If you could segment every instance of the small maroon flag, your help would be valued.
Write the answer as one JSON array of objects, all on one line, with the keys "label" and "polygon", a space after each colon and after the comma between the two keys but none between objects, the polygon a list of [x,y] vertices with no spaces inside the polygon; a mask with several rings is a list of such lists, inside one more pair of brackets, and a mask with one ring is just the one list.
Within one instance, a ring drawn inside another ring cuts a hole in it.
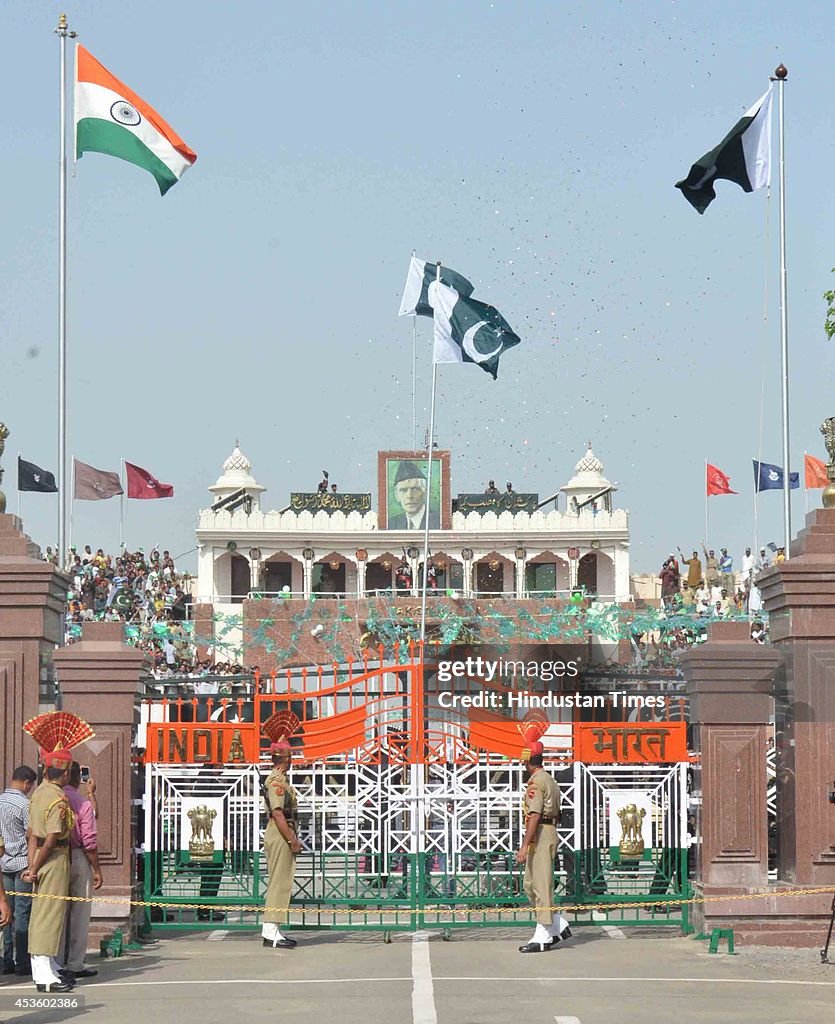
[{"label": "small maroon flag", "polygon": [[729,476],[722,471],[716,466],[706,463],[706,492],[708,496],[730,494],[736,494],[737,492],[731,489],[729,485],[730,481]]},{"label": "small maroon flag", "polygon": [[174,493],[173,485],[160,483],[151,473],[126,461],[125,465],[127,481],[127,497],[131,499],[153,499],[173,497]]},{"label": "small maroon flag", "polygon": [[74,482],[73,497],[78,500],[105,500],[124,493],[118,473],[99,470],[74,458],[73,463],[73,474]]}]

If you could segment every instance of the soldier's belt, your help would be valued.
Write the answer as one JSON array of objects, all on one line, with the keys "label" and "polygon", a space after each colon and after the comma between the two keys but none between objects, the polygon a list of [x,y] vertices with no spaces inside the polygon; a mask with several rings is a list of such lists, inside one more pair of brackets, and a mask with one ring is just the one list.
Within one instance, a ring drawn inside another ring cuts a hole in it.
[{"label": "soldier's belt", "polygon": [[[62,839],[55,842],[54,846],[59,847],[69,847],[69,839]],[[40,837],[36,837],[36,844],[39,848],[44,846],[46,841],[45,839]]]},{"label": "soldier's belt", "polygon": [[538,824],[541,825],[551,825],[556,826],[558,823],[557,819],[552,817],[545,817],[541,818]]}]

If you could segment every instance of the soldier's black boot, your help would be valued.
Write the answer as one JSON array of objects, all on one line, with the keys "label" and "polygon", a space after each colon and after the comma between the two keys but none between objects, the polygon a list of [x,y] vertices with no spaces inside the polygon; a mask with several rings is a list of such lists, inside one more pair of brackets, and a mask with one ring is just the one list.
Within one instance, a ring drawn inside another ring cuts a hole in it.
[{"label": "soldier's black boot", "polygon": [[523,945],[519,946],[519,952],[524,953],[538,953],[550,950],[554,944],[553,940],[548,942],[531,941]]}]

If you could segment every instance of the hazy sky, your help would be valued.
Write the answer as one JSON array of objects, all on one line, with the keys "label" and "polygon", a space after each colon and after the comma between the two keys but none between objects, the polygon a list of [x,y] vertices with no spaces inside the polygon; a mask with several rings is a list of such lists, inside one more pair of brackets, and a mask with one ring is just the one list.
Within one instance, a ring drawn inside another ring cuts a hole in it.
[{"label": "hazy sky", "polygon": [[[68,9],[72,27],[94,55],[161,113],[199,154],[197,163],[163,200],[149,174],[110,157],[86,154],[69,187],[69,450],[85,462],[116,471],[123,456],[176,486],[175,500],[127,504],[127,542],[185,551],[193,547],[195,518],[237,436],[266,492],[265,508],[282,508],[291,490],[313,489],[324,466],[343,491],[376,490],[376,450],[411,446],[411,326],[396,316],[410,253],[442,261],[474,281],[476,297],[495,304],[523,339],[501,363],[498,383],[473,365],[440,367],[436,437],[452,449],[453,492],[480,490],[489,477],[544,496],[566,482],[589,439],[631,516],[633,571],[655,569],[668,549],[701,543],[704,532],[704,459],[729,472],[740,496],[711,499],[711,541],[739,555],[752,536],[752,456],[766,461],[780,463],[777,200],[720,181],[715,204],[700,218],[673,187],[761,93],[780,60],[791,69],[786,93],[793,469],[806,449],[826,457],[817,425],[834,412],[832,350],[825,340],[823,293],[834,265],[831,112],[835,92],[830,3],[457,1],[321,3],[79,0]],[[16,510],[15,453],[57,471],[57,175],[58,41],[51,33],[62,5],[9,0],[3,5],[2,224],[0,418],[10,426],[3,489]],[[74,541],[116,549],[119,502],[76,503]],[[55,496],[26,494],[25,527],[43,547],[57,536]],[[419,438],[428,418],[432,322],[420,320]],[[760,541],[781,536],[781,492],[760,496]],[[805,503],[802,489],[793,499],[798,527]]]}]

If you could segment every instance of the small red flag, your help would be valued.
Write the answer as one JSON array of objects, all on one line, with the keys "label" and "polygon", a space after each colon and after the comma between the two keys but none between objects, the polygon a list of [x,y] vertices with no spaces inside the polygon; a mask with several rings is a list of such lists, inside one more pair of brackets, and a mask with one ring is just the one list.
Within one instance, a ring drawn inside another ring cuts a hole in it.
[{"label": "small red flag", "polygon": [[729,476],[722,471],[717,467],[707,463],[706,466],[706,492],[708,496],[716,495],[733,494],[739,493],[730,488],[729,483]]},{"label": "small red flag", "polygon": [[826,463],[819,459],[806,453],[804,457],[805,473],[805,487],[808,489],[814,489],[826,487],[829,481],[828,480]]},{"label": "small red flag", "polygon": [[160,483],[151,473],[129,462],[125,462],[127,481],[127,497],[133,499],[153,499],[173,497],[174,493],[173,485]]}]

